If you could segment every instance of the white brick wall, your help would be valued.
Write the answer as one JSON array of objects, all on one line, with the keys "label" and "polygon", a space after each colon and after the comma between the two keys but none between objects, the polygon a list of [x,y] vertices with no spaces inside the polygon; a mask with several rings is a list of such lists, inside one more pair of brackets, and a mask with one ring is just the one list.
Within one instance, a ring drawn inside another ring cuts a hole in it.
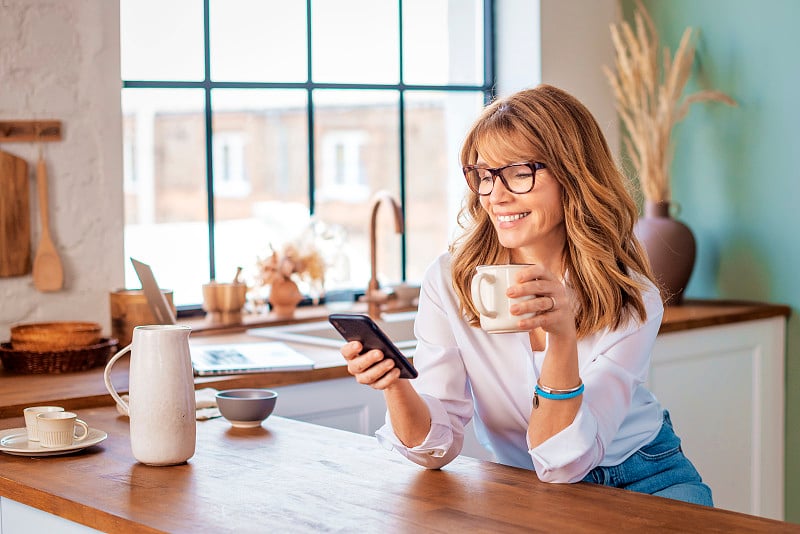
[{"label": "white brick wall", "polygon": [[[61,142],[46,143],[44,151],[49,171],[50,226],[54,241],[63,261],[65,276],[65,290],[55,293],[38,293],[33,286],[31,275],[0,279],[0,342],[8,339],[10,325],[21,322],[56,320],[88,320],[102,323],[105,335],[110,332],[108,292],[124,285],[120,92],[119,29],[119,4],[110,0],[0,0],[0,120],[61,119],[64,136]],[[1,149],[28,160],[30,167],[32,235],[32,258],[36,251],[40,229],[34,174],[37,149],[34,143],[3,143]]]}]

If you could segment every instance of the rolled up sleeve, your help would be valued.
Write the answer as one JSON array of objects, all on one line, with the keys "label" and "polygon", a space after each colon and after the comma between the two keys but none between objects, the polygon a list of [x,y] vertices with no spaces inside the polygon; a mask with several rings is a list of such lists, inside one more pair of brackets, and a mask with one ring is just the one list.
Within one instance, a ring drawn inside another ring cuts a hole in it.
[{"label": "rolled up sleeve", "polygon": [[[596,438],[597,434],[597,423],[594,417],[586,416],[586,410],[581,409],[578,413],[572,423],[566,428],[554,436],[529,451],[538,477],[541,481],[569,483],[580,481],[596,464],[597,457],[602,458],[602,447]],[[569,443],[570,447],[565,447],[564,443]]]},{"label": "rolled up sleeve", "polygon": [[[390,450],[394,449],[413,462],[424,467],[431,469],[440,468],[457,456],[458,452],[453,455],[447,453],[453,449],[454,437],[450,419],[445,409],[438,400],[428,395],[421,395],[428,406],[431,416],[431,428],[422,443],[413,447],[406,447],[397,437],[392,426],[388,411],[386,417],[386,423],[375,433],[380,445]],[[456,448],[460,451],[460,446]]]}]

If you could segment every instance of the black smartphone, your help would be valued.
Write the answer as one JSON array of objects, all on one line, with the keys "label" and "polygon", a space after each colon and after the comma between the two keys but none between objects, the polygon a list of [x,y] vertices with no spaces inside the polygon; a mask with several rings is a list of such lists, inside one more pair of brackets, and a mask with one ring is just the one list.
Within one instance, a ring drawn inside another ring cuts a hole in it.
[{"label": "black smartphone", "polygon": [[329,315],[328,320],[346,341],[358,341],[363,345],[364,352],[375,349],[381,350],[386,358],[392,359],[400,370],[400,378],[413,379],[417,377],[418,373],[411,363],[372,319],[366,315],[337,313]]}]

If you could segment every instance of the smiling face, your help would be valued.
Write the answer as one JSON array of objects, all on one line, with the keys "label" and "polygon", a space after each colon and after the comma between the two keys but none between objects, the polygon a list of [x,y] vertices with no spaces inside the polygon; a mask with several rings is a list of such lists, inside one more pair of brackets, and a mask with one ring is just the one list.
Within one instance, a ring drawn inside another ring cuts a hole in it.
[{"label": "smiling face", "polygon": [[[558,267],[564,247],[566,238],[561,186],[548,169],[536,170],[534,187],[529,193],[515,194],[508,190],[499,179],[495,179],[491,194],[480,197],[480,204],[489,217],[494,227],[501,245],[511,250],[511,260],[516,263],[544,263],[552,269]],[[479,148],[477,164],[493,168],[524,161],[537,161],[536,155],[519,150],[492,150],[487,146],[482,152]]]}]

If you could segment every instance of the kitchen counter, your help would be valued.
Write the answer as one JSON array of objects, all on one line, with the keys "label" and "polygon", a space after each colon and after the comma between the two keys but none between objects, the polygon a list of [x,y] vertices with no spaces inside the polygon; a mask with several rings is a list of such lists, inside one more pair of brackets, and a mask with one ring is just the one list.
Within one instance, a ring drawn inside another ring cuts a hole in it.
[{"label": "kitchen counter", "polygon": [[[374,438],[272,416],[256,429],[235,429],[220,418],[198,423],[196,454],[186,464],[170,467],[150,467],[137,463],[131,455],[128,418],[120,417],[112,406],[84,410],[81,414],[90,426],[108,432],[108,440],[71,455],[36,458],[0,455],[0,496],[98,530],[117,533],[168,532],[310,532],[334,530],[352,532],[446,532],[617,531],[621,528],[632,531],[667,530],[677,532],[800,532],[797,525],[590,484],[548,484],[540,482],[532,471],[461,457],[441,470],[425,470],[378,446]],[[0,419],[0,429],[23,427],[23,417]],[[12,513],[12,507],[3,507],[3,515]]]},{"label": "kitchen counter", "polygon": [[[0,368],[0,417],[18,416],[26,406],[58,403],[66,408],[75,410],[114,404],[103,383],[103,367],[82,372],[44,375],[21,375],[6,372]],[[659,333],[675,332],[725,324],[789,315],[791,308],[781,305],[747,302],[687,300],[683,305],[667,307]],[[245,387],[276,387],[345,377],[349,376],[337,351],[304,345],[301,350],[315,361],[314,370],[196,378],[196,388],[211,387],[217,389]],[[201,321],[191,321],[194,331],[191,339],[193,343],[234,343],[257,340],[244,332],[245,325],[225,328],[203,325]],[[127,366],[128,358],[123,358],[114,368],[111,379],[119,392],[126,392],[128,383]],[[302,321],[323,320],[331,310],[321,306],[306,309],[298,312]],[[264,326],[270,322],[250,321],[245,327]]]}]

